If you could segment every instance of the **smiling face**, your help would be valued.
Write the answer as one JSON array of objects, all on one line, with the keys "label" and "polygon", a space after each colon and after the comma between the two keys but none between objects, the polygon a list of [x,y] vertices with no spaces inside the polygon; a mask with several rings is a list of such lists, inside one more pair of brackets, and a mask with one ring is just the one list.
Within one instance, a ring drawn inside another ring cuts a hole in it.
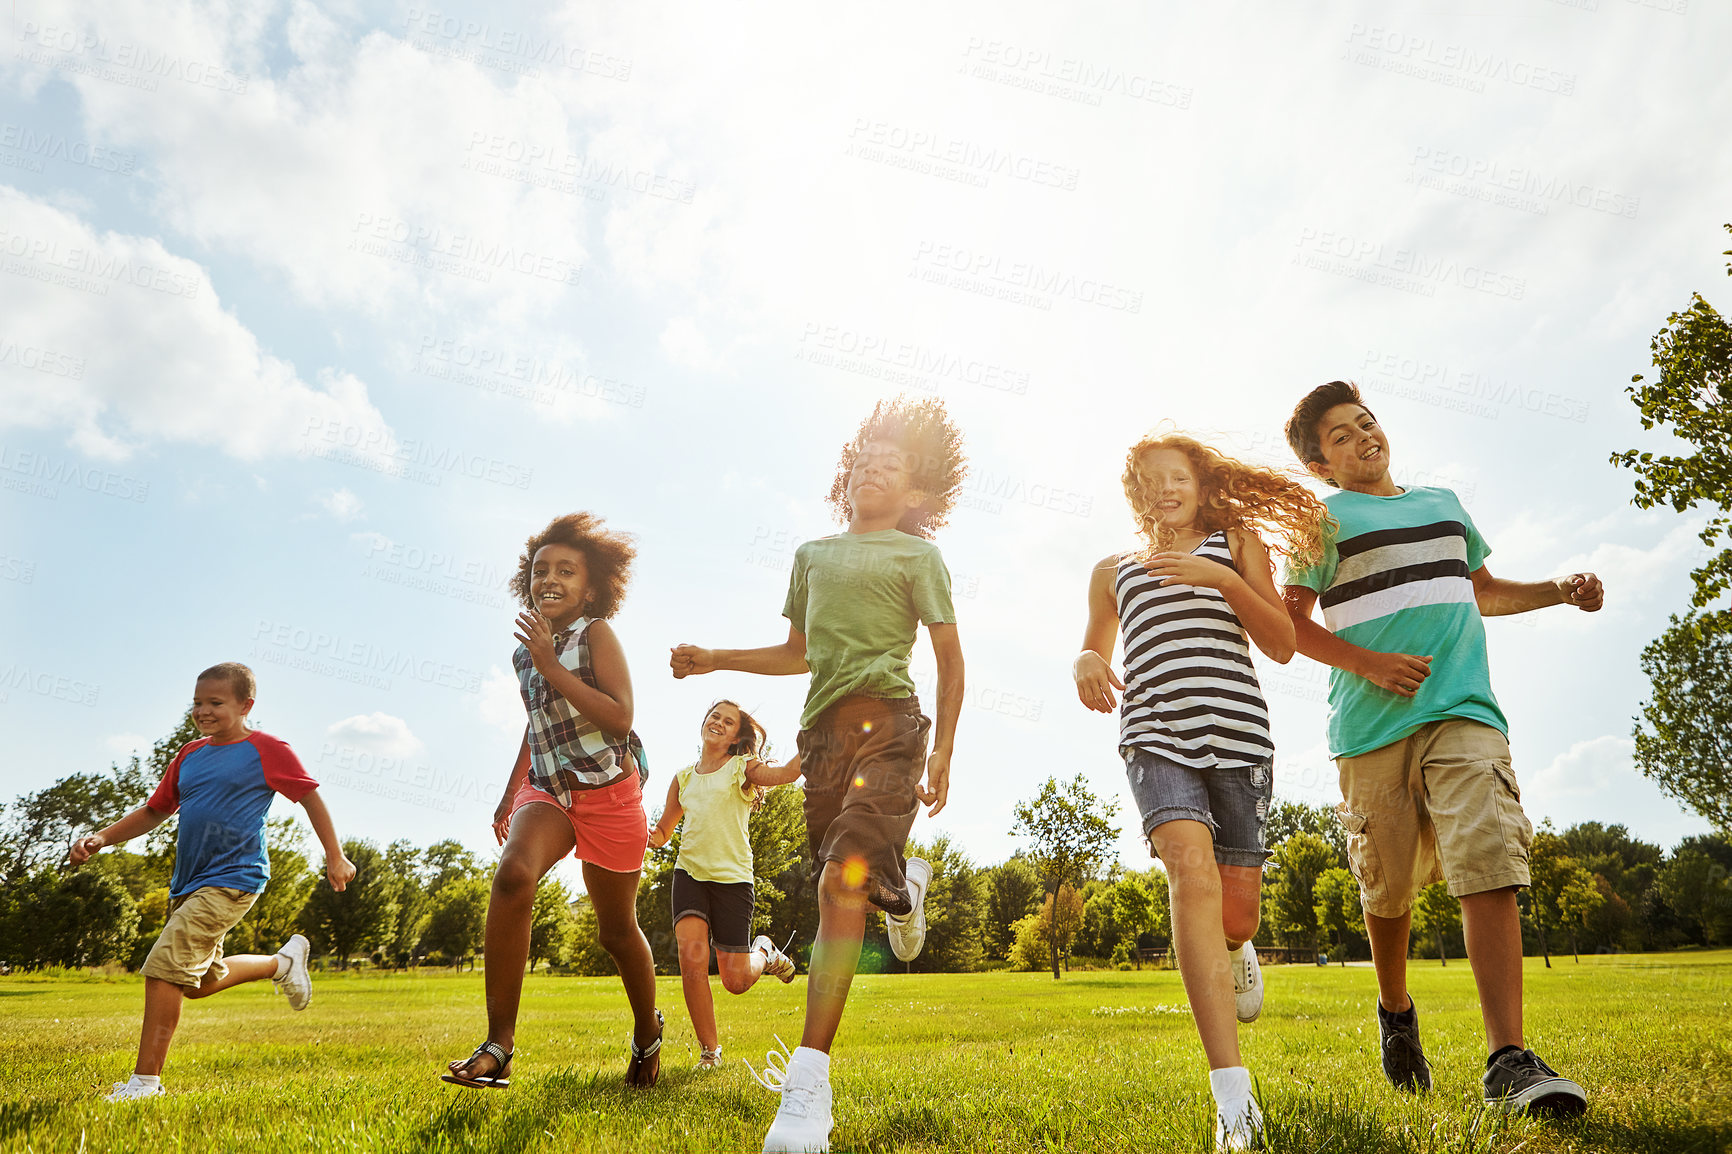
[{"label": "smiling face", "polygon": [[1308,461],[1307,466],[1313,474],[1346,490],[1392,495],[1398,490],[1389,476],[1389,446],[1383,430],[1369,410],[1357,403],[1343,403],[1329,408],[1318,420],[1319,448],[1325,460],[1321,463]]},{"label": "smiling face", "polygon": [[888,519],[892,528],[905,511],[919,505],[923,495],[911,487],[910,455],[897,444],[886,441],[870,441],[858,452],[849,475],[848,496],[853,515],[851,525],[874,524]]},{"label": "smiling face", "polygon": [[701,736],[705,746],[719,750],[725,750],[733,744],[739,734],[741,723],[741,716],[738,708],[723,701],[712,708],[701,727]]},{"label": "smiling face", "polygon": [[240,697],[230,679],[211,678],[197,681],[192,706],[192,718],[201,733],[222,745],[240,740],[250,731],[245,720],[254,700]]},{"label": "smiling face", "polygon": [[1147,451],[1138,460],[1138,472],[1149,508],[1162,528],[1175,531],[1190,527],[1197,519],[1201,506],[1202,495],[1200,479],[1188,453],[1172,448],[1155,448]]},{"label": "smiling face", "polygon": [[532,559],[529,586],[532,606],[547,619],[556,631],[564,628],[582,616],[590,599],[587,559],[580,550],[561,544],[549,544],[540,548]]}]

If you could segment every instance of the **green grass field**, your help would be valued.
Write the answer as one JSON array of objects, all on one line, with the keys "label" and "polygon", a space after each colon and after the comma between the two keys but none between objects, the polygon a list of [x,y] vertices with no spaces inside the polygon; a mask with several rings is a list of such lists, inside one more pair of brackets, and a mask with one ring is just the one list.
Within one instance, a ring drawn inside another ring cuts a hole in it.
[{"label": "green grass field", "polygon": [[[297,1015],[263,982],[187,1006],[159,1100],[110,1106],[98,1096],[130,1072],[143,997],[138,979],[0,977],[0,1149],[36,1151],[757,1151],[777,1101],[751,1081],[739,1059],[760,1059],[774,1032],[797,1041],[804,984],[768,981],[741,998],[717,994],[727,1069],[694,1073],[695,1047],[675,978],[659,985],[669,1025],[661,1085],[644,1093],[623,1088],[627,1021],[622,991],[614,979],[530,977],[526,989],[514,1086],[505,1092],[462,1089],[437,1081],[444,1060],[466,1054],[483,1035],[480,974],[318,975],[312,1006]],[[1732,950],[1710,953],[1586,958],[1527,968],[1528,1031],[1534,1049],[1590,1090],[1589,1115],[1570,1124],[1484,1118],[1476,1106],[1483,1051],[1471,976],[1465,963],[1414,962],[1412,982],[1437,1085],[1419,1102],[1386,1088],[1377,1069],[1372,975],[1367,968],[1268,967],[1264,1017],[1242,1031],[1247,1063],[1260,1081],[1273,1151],[1718,1151],[1732,1147]],[[833,1066],[837,1151],[1142,1151],[1210,1149],[1206,1071],[1176,972],[1073,974],[1058,982],[1037,973],[859,978]]]}]

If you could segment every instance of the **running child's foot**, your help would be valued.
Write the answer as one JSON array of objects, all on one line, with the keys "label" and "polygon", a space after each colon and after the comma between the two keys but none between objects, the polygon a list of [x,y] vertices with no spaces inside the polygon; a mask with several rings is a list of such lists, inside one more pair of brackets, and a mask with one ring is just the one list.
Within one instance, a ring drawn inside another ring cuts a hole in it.
[{"label": "running child's foot", "polygon": [[701,1048],[699,1060],[694,1068],[700,1070],[716,1069],[720,1066],[722,1050],[719,1045],[713,1048]]},{"label": "running child's foot", "polygon": [[751,949],[765,955],[764,974],[777,978],[784,983],[792,982],[797,973],[794,961],[774,945],[773,941],[768,936],[760,935],[753,941]]},{"label": "running child's foot", "polygon": [[282,948],[277,952],[277,956],[285,959],[287,964],[280,976],[273,978],[273,984],[279,993],[286,995],[291,1008],[297,1011],[305,1009],[310,1002],[311,984],[307,962],[310,946],[307,938],[298,933],[291,936]]},{"label": "running child's foot", "polygon": [[1587,1108],[1586,1093],[1578,1083],[1559,1075],[1531,1050],[1508,1047],[1488,1059],[1487,1070],[1483,1077],[1484,1099],[1486,1107],[1507,1113],[1525,1110],[1562,1115],[1580,1114]]},{"label": "running child's foot", "polygon": [[932,871],[930,864],[922,858],[910,858],[906,863],[905,876],[911,908],[908,914],[901,916],[886,914],[887,931],[892,951],[900,961],[911,962],[922,950],[926,934],[926,922],[923,902]]},{"label": "running child's foot", "polygon": [[1235,988],[1236,1016],[1241,1023],[1254,1022],[1260,1014],[1264,998],[1264,989],[1258,958],[1253,945],[1249,940],[1241,944],[1238,952],[1230,955]]},{"label": "running child's foot", "polygon": [[153,1077],[148,1083],[142,1081],[135,1075],[126,1082],[117,1082],[112,1084],[111,1093],[105,1096],[106,1101],[116,1103],[153,1097],[166,1093],[159,1080]]},{"label": "running child's foot", "polygon": [[833,1125],[831,1088],[828,1079],[829,1054],[805,1047],[799,1047],[793,1052],[781,1077],[781,1104],[764,1141],[763,1154],[828,1154]]},{"label": "running child's foot", "polygon": [[1240,1151],[1262,1149],[1264,1145],[1262,1117],[1254,1097],[1249,1071],[1243,1066],[1210,1070],[1211,1093],[1216,1105],[1215,1144],[1217,1151]]},{"label": "running child's foot", "polygon": [[1420,1041],[1416,1007],[1409,996],[1409,1008],[1399,1013],[1392,1013],[1384,1009],[1379,1000],[1377,1008],[1383,1071],[1394,1088],[1411,1092],[1429,1091],[1432,1085],[1428,1061],[1425,1057]]}]

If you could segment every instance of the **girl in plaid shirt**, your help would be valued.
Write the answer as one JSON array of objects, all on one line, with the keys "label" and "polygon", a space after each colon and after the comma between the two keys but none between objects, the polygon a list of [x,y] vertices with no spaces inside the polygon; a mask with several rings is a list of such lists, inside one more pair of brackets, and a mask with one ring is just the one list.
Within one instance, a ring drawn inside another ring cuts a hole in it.
[{"label": "girl in plaid shirt", "polygon": [[586,512],[558,517],[526,543],[512,588],[527,609],[516,619],[518,647],[513,658],[529,722],[494,819],[493,832],[504,849],[493,883],[486,924],[488,1037],[469,1058],[451,1063],[444,1080],[471,1087],[508,1087],[535,892],[540,879],[568,853],[581,859],[585,886],[597,917],[599,940],[619,969],[635,1019],[627,1084],[653,1086],[659,1073],[662,1016],[656,1008],[653,957],[636,919],[635,898],[649,832],[640,790],[648,772],[642,745],[632,730],[633,702],[630,676],[619,640],[607,621],[623,599],[635,550],[628,536],[605,529],[600,519]]}]

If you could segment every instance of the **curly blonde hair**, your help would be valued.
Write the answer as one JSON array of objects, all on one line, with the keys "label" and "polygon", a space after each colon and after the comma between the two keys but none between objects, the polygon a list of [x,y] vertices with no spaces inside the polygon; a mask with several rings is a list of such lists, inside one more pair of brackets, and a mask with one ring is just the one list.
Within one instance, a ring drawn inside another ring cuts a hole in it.
[{"label": "curly blonde hair", "polygon": [[871,415],[861,423],[854,438],[843,446],[828,500],[839,520],[846,524],[854,515],[848,496],[848,480],[858,456],[872,441],[890,441],[916,460],[909,477],[909,485],[924,496],[920,505],[906,511],[896,527],[903,532],[929,539],[946,524],[968,471],[960,433],[951,421],[940,398],[912,399],[904,395],[877,403]]},{"label": "curly blonde hair", "polygon": [[1143,457],[1152,450],[1169,449],[1184,453],[1196,472],[1201,498],[1194,529],[1205,532],[1237,528],[1257,533],[1271,549],[1301,566],[1317,563],[1323,556],[1323,536],[1332,519],[1326,507],[1294,473],[1235,460],[1193,437],[1177,431],[1156,431],[1142,437],[1127,453],[1122,483],[1140,535],[1146,543],[1139,557],[1145,561],[1172,542],[1173,532],[1162,527],[1154,505],[1158,495],[1151,493],[1141,467]]}]

